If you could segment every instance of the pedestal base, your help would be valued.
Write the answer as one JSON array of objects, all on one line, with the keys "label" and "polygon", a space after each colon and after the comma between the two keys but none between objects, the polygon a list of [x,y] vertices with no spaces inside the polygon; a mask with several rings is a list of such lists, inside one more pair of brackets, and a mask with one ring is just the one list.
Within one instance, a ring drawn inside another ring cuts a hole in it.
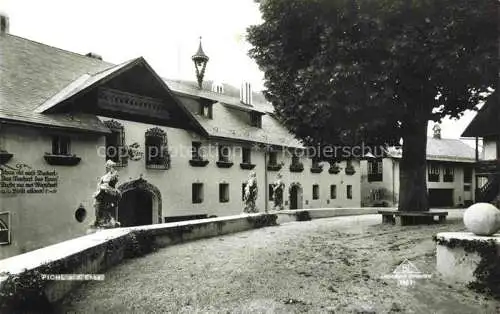
[{"label": "pedestal base", "polygon": [[[436,253],[437,263],[437,271],[446,279],[453,282],[467,284],[474,284],[482,287],[491,288],[492,282],[495,287],[495,282],[499,280],[498,275],[500,268],[500,234],[496,234],[491,236],[479,236],[466,232],[445,232],[436,235],[437,249]],[[492,289],[499,289],[494,287]]]}]

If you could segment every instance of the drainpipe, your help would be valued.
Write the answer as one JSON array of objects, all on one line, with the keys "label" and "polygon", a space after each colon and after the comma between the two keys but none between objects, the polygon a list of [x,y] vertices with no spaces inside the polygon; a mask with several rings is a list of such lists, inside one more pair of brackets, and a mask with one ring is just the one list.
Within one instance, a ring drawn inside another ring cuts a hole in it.
[{"label": "drainpipe", "polygon": [[265,205],[265,212],[268,212],[268,178],[267,163],[268,151],[267,147],[265,147],[264,152],[264,181],[265,185],[264,187]]}]

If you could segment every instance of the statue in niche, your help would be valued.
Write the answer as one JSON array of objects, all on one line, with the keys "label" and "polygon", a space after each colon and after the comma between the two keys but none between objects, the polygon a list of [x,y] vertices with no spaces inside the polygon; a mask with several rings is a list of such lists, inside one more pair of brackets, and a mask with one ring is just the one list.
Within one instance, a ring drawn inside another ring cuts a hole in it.
[{"label": "statue in niche", "polygon": [[284,209],[283,204],[283,194],[285,185],[282,180],[282,176],[281,172],[278,172],[276,181],[273,184],[273,194],[274,204],[273,209],[276,210],[282,210]]},{"label": "statue in niche", "polygon": [[116,220],[119,200],[121,199],[121,192],[115,187],[118,181],[118,174],[115,168],[116,163],[109,159],[106,163],[106,172],[100,179],[97,187],[97,191],[93,194],[96,220],[93,227],[100,228],[112,228],[119,227],[120,223]]},{"label": "statue in niche", "polygon": [[256,177],[256,173],[252,171],[250,174],[245,186],[244,201],[245,205],[244,210],[245,213],[256,213],[259,211],[258,210],[256,206],[256,202],[258,191]]}]

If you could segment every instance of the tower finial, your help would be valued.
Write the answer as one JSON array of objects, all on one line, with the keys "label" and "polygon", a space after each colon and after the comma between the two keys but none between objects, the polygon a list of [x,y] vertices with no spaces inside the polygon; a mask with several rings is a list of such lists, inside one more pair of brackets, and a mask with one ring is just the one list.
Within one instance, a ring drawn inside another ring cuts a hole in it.
[{"label": "tower finial", "polygon": [[202,89],[202,85],[205,72],[206,66],[209,60],[209,58],[204,52],[202,46],[202,38],[200,35],[199,39],[200,41],[198,50],[195,55],[191,56],[195,66],[198,85],[200,89]]}]

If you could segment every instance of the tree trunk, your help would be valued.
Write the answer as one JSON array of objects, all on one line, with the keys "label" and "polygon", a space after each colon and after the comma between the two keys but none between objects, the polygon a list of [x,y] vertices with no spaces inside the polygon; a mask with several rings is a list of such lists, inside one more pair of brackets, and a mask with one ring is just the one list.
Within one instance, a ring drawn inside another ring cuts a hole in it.
[{"label": "tree trunk", "polygon": [[403,152],[400,167],[400,185],[398,211],[429,211],[427,185],[426,178],[427,174],[426,159],[427,129],[428,120],[422,120],[420,121],[413,121],[406,129],[403,136]]}]

